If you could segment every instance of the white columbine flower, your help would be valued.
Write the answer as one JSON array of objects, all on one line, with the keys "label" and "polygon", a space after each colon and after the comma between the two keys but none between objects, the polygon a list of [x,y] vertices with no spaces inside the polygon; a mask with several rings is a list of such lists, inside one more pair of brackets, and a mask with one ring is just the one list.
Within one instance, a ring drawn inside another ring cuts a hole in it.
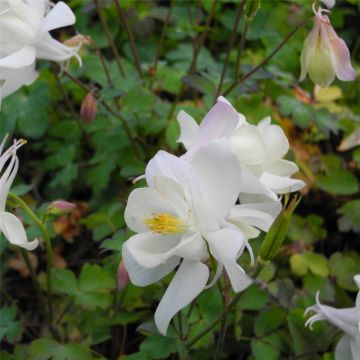
[{"label": "white columbine flower", "polygon": [[24,248],[28,250],[34,250],[38,245],[38,240],[28,242],[26,234],[22,222],[14,215],[5,211],[7,196],[13,181],[17,173],[19,162],[16,152],[25,142],[24,140],[15,140],[13,145],[2,153],[6,139],[5,137],[0,146],[0,234],[3,233],[10,243]]},{"label": "white columbine flower", "polygon": [[214,139],[225,138],[230,142],[239,159],[242,166],[242,182],[241,193],[265,195],[273,200],[278,200],[277,194],[282,194],[299,190],[304,186],[303,181],[289,177],[299,170],[295,163],[283,159],[289,149],[289,143],[281,127],[277,125],[271,125],[270,117],[263,119],[257,126],[247,123],[243,115],[239,114],[225,98],[219,97],[217,102],[205,117],[200,125],[189,115],[182,110],[177,117],[181,130],[181,134],[178,141],[184,144],[188,151],[183,157],[189,161],[199,149]]},{"label": "white columbine flower", "polygon": [[29,85],[36,79],[38,75],[35,69],[36,59],[43,59],[61,62],[65,61],[76,55],[79,48],[71,48],[52,38],[49,31],[62,27],[71,25],[75,23],[75,16],[69,7],[63,2],[58,2],[50,9],[50,2],[46,0],[0,0],[0,100],[12,93],[24,85]]},{"label": "white columbine flower", "polygon": [[301,70],[300,81],[304,80],[308,72],[311,80],[316,84],[322,87],[327,87],[332,83],[336,75],[339,80],[346,81],[353,81],[356,77],[356,73],[351,64],[350,57],[350,53],[345,42],[337,36],[330,22],[328,16],[321,14],[328,11],[320,8],[316,11],[313,5],[314,17],[314,24],[313,28],[305,40],[300,58],[301,64]]},{"label": "white columbine flower", "polygon": [[247,214],[233,209],[238,198],[241,186],[241,170],[236,155],[226,141],[218,140],[201,148],[193,157],[191,163],[185,160],[161,151],[150,161],[146,169],[146,179],[149,187],[136,189],[130,194],[125,212],[125,219],[128,227],[136,233],[123,245],[123,259],[131,280],[135,285],[145,286],[157,281],[169,273],[180,264],[155,313],[155,322],[161,334],[166,334],[169,322],[176,313],[187,305],[206,287],[209,276],[209,269],[204,263],[209,258],[208,247],[211,254],[219,263],[217,274],[208,286],[214,283],[224,266],[234,291],[238,292],[245,289],[251,281],[236,261],[248,244],[246,234],[237,226],[237,222],[251,229],[255,227],[267,230],[273,221],[273,217],[267,213],[251,208]]},{"label": "white columbine flower", "polygon": [[339,309],[324,305],[321,304],[319,300],[319,291],[316,295],[316,304],[308,308],[305,313],[311,312],[315,312],[316,314],[310,317],[307,321],[305,325],[311,328],[314,322],[324,320],[330,323],[345,333],[336,346],[335,355],[336,360],[360,360],[360,274],[353,277],[359,288],[356,300],[356,306],[352,308]]}]

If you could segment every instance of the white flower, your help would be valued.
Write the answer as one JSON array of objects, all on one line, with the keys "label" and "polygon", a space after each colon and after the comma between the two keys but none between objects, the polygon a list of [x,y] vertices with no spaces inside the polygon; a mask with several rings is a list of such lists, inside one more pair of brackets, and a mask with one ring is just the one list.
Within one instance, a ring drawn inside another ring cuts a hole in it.
[{"label": "white flower", "polygon": [[330,8],[334,7],[335,3],[335,0],[319,0],[324,4],[325,4],[326,7],[330,9]]},{"label": "white flower", "polygon": [[16,155],[17,149],[21,147],[25,142],[24,140],[15,140],[13,145],[2,154],[6,139],[5,137],[0,146],[0,234],[3,233],[10,243],[24,248],[28,250],[34,250],[38,245],[38,240],[28,242],[26,234],[22,222],[14,215],[5,211],[7,196],[18,169],[19,160]]},{"label": "white flower", "polygon": [[338,328],[346,334],[340,339],[340,340],[336,347],[335,354],[335,360],[360,360],[360,274],[353,277],[359,288],[356,300],[356,306],[352,308],[339,309],[324,305],[321,304],[319,300],[319,291],[316,295],[316,304],[305,310],[305,315],[309,312],[315,312],[316,314],[310,317],[307,321],[305,325],[311,328],[314,322],[323,320],[327,321]]},{"label": "white flower", "polygon": [[57,2],[51,10],[47,0],[0,0],[0,100],[14,92],[22,86],[31,84],[37,77],[38,75],[35,69],[36,59],[43,59],[61,62],[65,61],[76,55],[79,48],[72,48],[65,45],[51,37],[49,31],[62,27],[71,25],[75,23],[75,16],[69,7],[63,2]]},{"label": "white flower", "polygon": [[234,290],[238,292],[245,289],[252,281],[236,261],[248,245],[247,237],[235,223],[238,222],[246,227],[248,231],[255,231],[254,227],[267,230],[273,221],[273,217],[267,213],[252,208],[246,214],[234,206],[238,198],[241,185],[241,170],[237,158],[227,141],[219,140],[202,147],[193,157],[191,163],[185,160],[161,151],[150,161],[146,169],[146,179],[149,187],[137,189],[130,194],[125,213],[125,220],[130,229],[137,233],[123,245],[123,259],[132,282],[139,286],[145,286],[157,281],[172,271],[181,262],[180,266],[162,299],[155,313],[155,322],[161,334],[166,334],[169,322],[176,313],[191,302],[206,286],[209,276],[209,269],[203,262],[209,258],[208,247],[211,254],[219,263],[218,270],[215,278],[208,286],[214,283],[224,267]]},{"label": "white flower", "polygon": [[247,123],[243,115],[239,114],[225,98],[219,97],[217,102],[205,117],[200,125],[188,114],[181,111],[177,117],[181,130],[181,134],[178,141],[184,144],[188,151],[183,158],[190,160],[199,149],[214,139],[225,138],[230,142],[238,157],[242,166],[242,182],[241,193],[256,194],[263,194],[275,201],[279,198],[275,195],[300,190],[304,185],[303,181],[289,178],[299,170],[295,163],[283,159],[289,149],[289,143],[281,127],[277,125],[271,125],[271,118],[265,118],[256,126]]}]

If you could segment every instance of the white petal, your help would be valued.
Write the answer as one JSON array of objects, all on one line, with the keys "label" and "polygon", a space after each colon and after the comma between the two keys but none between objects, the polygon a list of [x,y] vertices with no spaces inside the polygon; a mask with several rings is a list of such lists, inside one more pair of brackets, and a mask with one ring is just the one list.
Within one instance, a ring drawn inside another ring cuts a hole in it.
[{"label": "white petal", "polygon": [[282,206],[281,200],[279,199],[275,201],[270,201],[269,197],[264,195],[246,194],[240,194],[239,201],[240,199],[240,204],[244,207],[248,206],[249,208],[258,210],[264,212],[268,213],[270,215],[275,219],[279,214],[281,212]]},{"label": "white petal", "polygon": [[214,211],[219,217],[223,217],[227,216],[237,200],[241,187],[241,169],[236,155],[231,148],[229,143],[224,139],[222,140],[213,141],[206,146],[202,147],[193,158],[192,162],[194,174],[201,186],[201,191],[204,197],[212,207]]},{"label": "white petal", "polygon": [[179,124],[180,128],[180,136],[177,142],[183,143],[183,144],[187,150],[196,142],[198,138],[199,126],[195,120],[188,114],[184,111],[180,111],[177,117],[177,120]]},{"label": "white petal", "polygon": [[277,160],[269,161],[264,164],[264,171],[275,175],[289,177],[298,171],[297,165],[293,162],[287,160],[279,159]]},{"label": "white petal", "polygon": [[360,358],[358,357],[353,357],[351,351],[351,337],[344,335],[339,341],[336,346],[335,351],[335,360],[357,360]]},{"label": "white petal", "polygon": [[231,229],[224,229],[206,234],[205,237],[209,245],[210,250],[215,259],[224,265],[232,286],[235,292],[242,291],[250,285],[252,281],[245,273],[244,271],[237,262],[237,258],[244,249],[246,240],[240,231],[235,231]]},{"label": "white petal", "polygon": [[168,259],[165,263],[158,266],[154,268],[145,268],[138,264],[131,255],[127,248],[127,244],[125,243],[122,248],[122,254],[124,263],[127,270],[131,281],[134,285],[143,287],[154,283],[158,281],[172,271],[180,262],[180,258],[176,257],[172,257]]},{"label": "white petal", "polygon": [[209,271],[206,265],[200,262],[184,260],[178,270],[167,289],[158,306],[155,313],[155,323],[160,333],[166,335],[169,323],[176,313],[185,307],[200,294],[205,287],[209,276]]},{"label": "white petal", "polygon": [[14,215],[10,213],[6,212],[0,212],[0,229],[4,234],[8,241],[13,244],[19,246],[28,250],[34,250],[39,244],[38,240],[34,240],[30,242],[28,242],[27,238],[22,222]]},{"label": "white petal", "polygon": [[128,239],[126,243],[127,249],[136,262],[143,267],[150,268],[154,268],[165,263],[168,259],[174,255],[173,249],[180,243],[180,235],[162,235],[149,232],[147,233],[143,233],[137,234]]},{"label": "white petal", "polygon": [[[11,54],[0,59],[0,68],[20,69],[28,66],[34,63],[36,56],[36,49],[32,46],[26,45],[17,51]],[[0,79],[6,78],[6,75],[3,74],[4,69],[1,69]]]},{"label": "white petal", "polygon": [[267,155],[266,152],[265,144],[262,137],[260,132],[256,126],[250,125],[243,125],[234,132],[231,137],[231,143],[234,148],[236,153],[240,160],[242,164],[261,164],[265,159]]},{"label": "white petal", "polygon": [[162,196],[156,189],[148,188],[141,188],[133,190],[129,196],[124,216],[126,223],[129,228],[135,232],[145,232],[150,231],[146,225],[144,221],[156,213],[165,213],[175,215],[177,215],[174,208],[171,205],[167,199]]},{"label": "white petal", "polygon": [[241,221],[248,225],[254,226],[262,230],[267,232],[275,219],[271,216],[265,212],[260,211],[256,209],[251,209],[251,206],[241,205],[236,205],[231,211],[229,219],[231,221],[235,220],[237,221]]},{"label": "white petal", "polygon": [[170,178],[182,184],[189,182],[191,177],[191,168],[189,163],[182,159],[175,156],[164,151],[159,151],[149,162],[146,168],[145,174],[148,185],[152,187],[154,186],[154,176],[165,176]]},{"label": "white petal", "polygon": [[332,8],[335,4],[335,0],[320,0],[328,9]]},{"label": "white petal", "polygon": [[55,4],[55,5],[47,15],[43,21],[41,28],[41,32],[47,32],[59,28],[69,26],[74,24],[76,20],[75,16],[71,9],[63,2],[61,1]]},{"label": "white petal", "polygon": [[175,255],[189,260],[198,260],[196,261],[205,260],[208,256],[208,252],[206,244],[202,237],[198,232],[193,234],[187,234],[183,235],[179,243],[171,250],[167,254],[167,256],[171,255]]},{"label": "white petal", "polygon": [[299,190],[305,186],[305,183],[301,180],[293,179],[285,177],[277,176],[266,172],[261,176],[260,180],[264,185],[272,190],[276,193],[278,194],[282,194],[290,192],[294,192]]},{"label": "white petal", "polygon": [[281,127],[277,125],[270,125],[268,126],[263,126],[257,127],[261,132],[263,139],[265,143],[267,154],[267,158],[275,160],[276,159],[280,159],[288,152],[289,148],[289,144],[288,140]]}]

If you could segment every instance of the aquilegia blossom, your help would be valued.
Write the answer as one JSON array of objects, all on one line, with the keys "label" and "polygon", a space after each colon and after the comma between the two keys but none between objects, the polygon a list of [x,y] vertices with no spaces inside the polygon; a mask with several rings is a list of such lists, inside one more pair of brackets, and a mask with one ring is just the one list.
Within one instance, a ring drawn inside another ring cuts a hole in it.
[{"label": "aquilegia blossom", "polygon": [[25,142],[24,140],[15,140],[13,145],[2,153],[5,145],[6,137],[0,145],[0,234],[3,233],[10,243],[24,248],[28,250],[34,250],[38,245],[38,240],[28,242],[26,234],[22,223],[15,215],[5,211],[7,196],[13,181],[17,173],[19,162],[16,152]]},{"label": "aquilegia blossom", "polygon": [[125,212],[125,219],[128,227],[136,233],[123,245],[123,259],[131,280],[135,285],[145,286],[155,282],[168,274],[180,264],[155,313],[155,323],[162,334],[166,333],[170,321],[177,312],[186,306],[206,287],[209,277],[209,270],[206,264],[210,253],[219,263],[215,281],[224,267],[235,292],[243,291],[252,281],[236,261],[247,246],[249,249],[247,233],[241,230],[241,224],[246,228],[256,227],[267,231],[274,219],[270,214],[249,206],[248,212],[243,212],[235,207],[242,186],[241,168],[237,157],[229,143],[223,139],[211,142],[199,149],[190,162],[161,151],[150,161],[146,169],[146,180],[149,187],[136,189],[130,194]]},{"label": "aquilegia blossom", "polygon": [[300,81],[304,80],[307,73],[312,81],[316,84],[322,87],[327,87],[332,83],[336,75],[339,80],[346,81],[353,81],[356,77],[356,73],[351,64],[350,57],[350,53],[345,42],[337,36],[330,22],[328,16],[322,14],[328,11],[320,8],[316,11],[313,5],[314,17],[314,26],[304,43],[301,55],[301,70]]},{"label": "aquilegia blossom", "polygon": [[69,7],[63,2],[58,2],[51,9],[49,0],[0,0],[0,74],[0,100],[12,93],[24,85],[29,85],[36,79],[38,75],[35,69],[36,59],[43,59],[61,62],[65,61],[77,55],[78,47],[74,48],[66,46],[52,37],[49,31],[62,27],[71,25],[75,23],[75,16]]},{"label": "aquilegia blossom", "polygon": [[247,123],[244,116],[238,113],[230,103],[223,97],[219,97],[217,102],[208,113],[200,125],[189,115],[183,111],[179,112],[178,119],[181,131],[179,142],[183,143],[188,151],[183,157],[188,160],[203,146],[215,139],[224,138],[228,140],[236,153],[241,164],[242,170],[242,181],[241,194],[262,194],[275,201],[278,199],[277,195],[300,190],[304,185],[303,181],[290,178],[298,169],[295,163],[283,159],[289,148],[288,140],[280,126],[272,125],[270,118],[263,119],[257,126]]},{"label": "aquilegia blossom", "polygon": [[355,307],[340,309],[335,308],[321,304],[319,300],[319,291],[316,295],[316,304],[308,308],[305,313],[312,312],[317,313],[309,318],[306,323],[311,329],[314,322],[324,320],[330,323],[345,333],[336,346],[335,355],[336,360],[360,360],[360,273],[353,278],[359,287],[359,291],[357,295]]}]

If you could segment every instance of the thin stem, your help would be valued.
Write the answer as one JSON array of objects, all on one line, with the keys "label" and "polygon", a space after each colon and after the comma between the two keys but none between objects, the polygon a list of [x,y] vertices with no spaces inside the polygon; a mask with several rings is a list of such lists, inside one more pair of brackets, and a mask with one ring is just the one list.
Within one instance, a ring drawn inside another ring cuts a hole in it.
[{"label": "thin stem", "polygon": [[248,18],[249,17],[245,17],[245,22],[244,27],[239,44],[236,62],[235,67],[235,78],[238,78],[240,69],[241,59],[245,44],[247,35],[250,25],[252,21],[252,17]]},{"label": "thin stem", "polygon": [[217,0],[213,0],[208,16],[206,20],[204,31],[202,32],[194,52],[193,58],[189,68],[189,73],[194,72],[196,69],[196,64],[198,56],[207,36],[210,25],[215,13],[215,9],[217,2]]},{"label": "thin stem", "polygon": [[[185,344],[188,349],[192,346],[198,341],[215,327],[235,306],[238,303],[242,296],[244,292],[238,292],[232,299],[223,310],[218,317],[214,319],[211,323],[198,334],[191,339],[186,342]],[[252,276],[254,278],[256,278],[262,270],[263,266],[262,264],[258,263],[257,267],[254,272]]]},{"label": "thin stem", "polygon": [[296,32],[299,28],[303,26],[303,22],[302,22],[296,26],[283,40],[264,60],[247,73],[242,76],[231,84],[227,90],[224,93],[225,96],[231,92],[236,86],[237,84],[242,82],[246,80],[251,76],[263,66],[270,61],[271,58],[283,47]]},{"label": "thin stem", "polygon": [[125,15],[120,5],[118,0],[114,0],[115,5],[117,9],[120,20],[124,26],[126,32],[128,37],[131,49],[135,62],[136,68],[141,79],[143,77],[143,73],[142,72],[140,59],[137,50],[133,35],[128,23]]},{"label": "thin stem", "polygon": [[220,359],[219,358],[223,348],[226,334],[227,321],[227,317],[226,315],[222,318],[221,322],[221,326],[220,330],[219,337],[215,353],[213,359],[214,360]]},{"label": "thin stem", "polygon": [[70,309],[74,303],[74,298],[71,298],[71,299],[59,317],[56,321],[55,325],[58,325],[61,321],[64,316]]},{"label": "thin stem", "polygon": [[179,334],[180,340],[183,340],[184,339],[183,324],[182,319],[182,315],[181,310],[177,315],[178,320],[178,324]]},{"label": "thin stem", "polygon": [[214,101],[214,103],[221,92],[221,90],[226,73],[229,61],[231,51],[233,47],[234,42],[236,35],[237,29],[244,12],[244,8],[245,6],[246,0],[242,0],[241,4],[239,6],[235,21],[231,32],[226,55],[219,83],[217,87],[215,96]]},{"label": "thin stem", "polygon": [[49,328],[53,335],[55,339],[60,340],[60,336],[58,334],[56,330],[53,326],[53,321],[52,290],[52,281],[51,277],[52,267],[52,252],[51,241],[46,227],[30,208],[20,197],[13,193],[9,192],[8,196],[24,209],[33,221],[38,227],[42,233],[45,244],[47,256],[47,274],[46,278],[47,288],[48,312],[47,318],[49,324]]},{"label": "thin stem", "polygon": [[117,49],[115,44],[110,30],[101,12],[100,7],[99,0],[94,0],[94,2],[100,21],[103,28],[107,37],[111,48],[118,68],[123,78],[126,78],[125,73],[121,62],[120,55]]}]

